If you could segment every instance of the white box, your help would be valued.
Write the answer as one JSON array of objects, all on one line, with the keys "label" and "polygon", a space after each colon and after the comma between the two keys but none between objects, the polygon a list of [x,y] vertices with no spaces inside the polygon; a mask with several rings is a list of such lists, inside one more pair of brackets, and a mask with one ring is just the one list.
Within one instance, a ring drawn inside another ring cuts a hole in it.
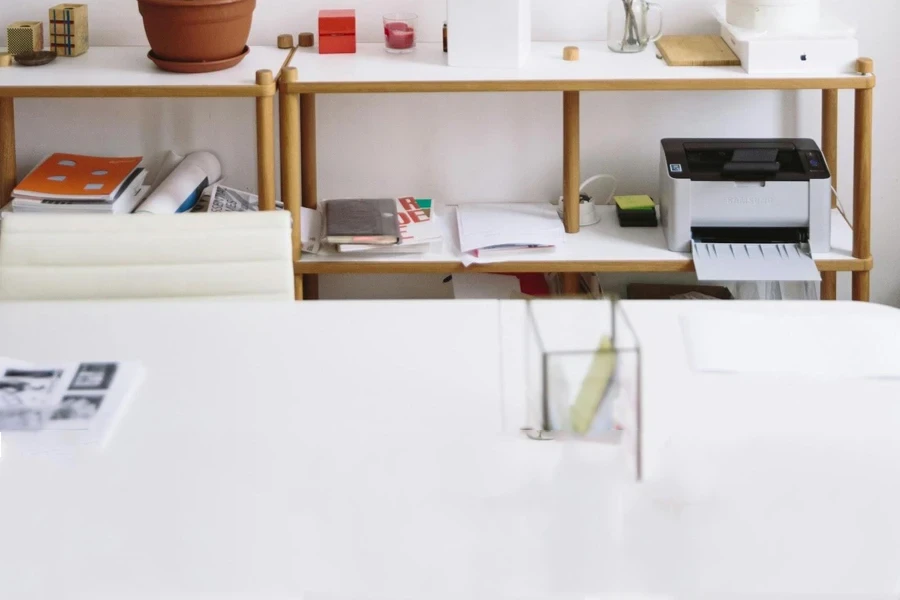
[{"label": "white box", "polygon": [[453,67],[521,68],[529,57],[531,45],[531,0],[447,0],[448,34],[448,64]]},{"label": "white box", "polygon": [[854,73],[859,55],[859,46],[854,30],[833,19],[824,17],[818,30],[800,34],[771,34],[755,32],[732,26],[722,20],[721,36],[740,59],[743,68],[752,75],[777,74],[843,74]]},{"label": "white box", "polygon": [[809,31],[817,28],[820,20],[820,0],[727,0],[727,22],[735,26],[756,31],[785,32]]}]

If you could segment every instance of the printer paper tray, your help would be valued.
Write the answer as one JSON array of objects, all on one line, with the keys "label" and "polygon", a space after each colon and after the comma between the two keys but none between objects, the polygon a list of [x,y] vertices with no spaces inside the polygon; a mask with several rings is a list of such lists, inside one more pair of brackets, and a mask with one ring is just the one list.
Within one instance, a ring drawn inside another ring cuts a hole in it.
[{"label": "printer paper tray", "polygon": [[814,261],[807,251],[800,244],[739,244],[694,242],[692,246],[695,269],[699,280],[720,282],[729,281],[771,281],[794,282],[821,281],[821,275]]}]

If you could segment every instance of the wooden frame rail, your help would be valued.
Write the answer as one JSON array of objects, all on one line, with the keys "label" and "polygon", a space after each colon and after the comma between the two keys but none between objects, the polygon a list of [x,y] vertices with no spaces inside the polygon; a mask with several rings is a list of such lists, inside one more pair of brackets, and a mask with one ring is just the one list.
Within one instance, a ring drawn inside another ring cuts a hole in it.
[{"label": "wooden frame rail", "polygon": [[[870,272],[873,267],[871,252],[871,195],[873,92],[876,83],[873,60],[862,57],[856,66],[859,74],[829,77],[729,78],[553,80],[445,81],[300,81],[296,67],[285,69],[280,82],[282,103],[299,103],[299,127],[291,109],[281,114],[282,144],[289,147],[291,161],[282,161],[285,205],[294,213],[295,228],[299,226],[300,206],[315,208],[317,203],[316,122],[316,94],[380,93],[507,92],[541,91],[562,93],[564,222],[567,233],[577,233],[580,174],[580,93],[585,91],[717,91],[780,90],[822,90],[822,148],[837,185],[838,169],[838,90],[855,90],[855,127],[853,259],[838,261],[816,261],[823,275],[821,297],[830,301],[837,297],[837,271],[852,272],[854,300],[868,301],[870,296]],[[694,269],[690,259],[657,262],[625,261],[505,263],[501,265],[476,265],[467,269],[455,262],[368,262],[364,260],[304,263],[296,251],[297,299],[317,297],[316,275],[322,273],[419,273],[471,271],[476,272],[563,272],[563,289],[571,294],[577,292],[577,272],[688,272]],[[295,146],[300,152],[299,162],[294,157]]]},{"label": "wooden frame rail", "polygon": [[[97,74],[81,61],[89,61],[101,51],[107,52],[101,62],[118,53],[120,49],[99,47],[82,57],[65,60],[73,67],[58,71],[68,77],[68,83],[28,85],[11,78],[0,79],[0,208],[6,204],[17,182],[15,99],[48,98],[233,98],[255,99],[256,112],[257,174],[260,208],[272,211],[275,207],[275,180],[274,101],[281,68],[290,61],[291,54],[287,52],[277,55],[277,62],[272,69],[260,69],[255,72],[255,81],[238,79],[228,80],[229,75],[217,76],[213,83],[181,83],[185,81],[198,81],[188,76],[146,72],[130,63],[114,64],[104,63],[102,81],[96,85],[83,85],[82,78]],[[137,82],[133,85],[124,84],[119,80],[124,71]],[[258,62],[268,62],[269,55],[264,53]],[[126,51],[138,50],[126,47]]]}]

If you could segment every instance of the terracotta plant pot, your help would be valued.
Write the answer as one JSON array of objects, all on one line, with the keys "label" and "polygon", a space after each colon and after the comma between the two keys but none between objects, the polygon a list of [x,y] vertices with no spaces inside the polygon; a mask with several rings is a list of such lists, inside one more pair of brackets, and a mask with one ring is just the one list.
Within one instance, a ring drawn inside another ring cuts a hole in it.
[{"label": "terracotta plant pot", "polygon": [[138,0],[139,9],[153,54],[163,60],[185,62],[223,61],[242,54],[249,36],[256,0]]}]

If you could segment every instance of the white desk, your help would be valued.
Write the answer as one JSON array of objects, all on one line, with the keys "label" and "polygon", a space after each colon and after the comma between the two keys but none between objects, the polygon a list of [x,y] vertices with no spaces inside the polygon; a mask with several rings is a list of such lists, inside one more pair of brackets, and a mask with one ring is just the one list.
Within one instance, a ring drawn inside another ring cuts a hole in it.
[{"label": "white desk", "polygon": [[[503,354],[518,328],[500,330],[522,306],[489,302],[122,305],[0,305],[0,354],[41,362],[73,358],[139,358],[148,366],[148,378],[103,453],[24,457],[5,433],[0,469],[0,587],[2,598],[210,598],[360,600],[398,598],[579,598],[608,591],[873,593],[896,592],[900,571],[900,410],[900,383],[868,381],[825,385],[776,378],[703,376],[687,372],[678,320],[681,311],[718,308],[684,304],[628,304],[644,354],[646,483],[615,488],[615,453],[598,446],[528,442],[509,432],[515,386],[498,377]],[[824,304],[754,305],[752,310],[832,311],[836,318],[857,311],[879,311],[900,334],[900,313],[876,306]]]}]

